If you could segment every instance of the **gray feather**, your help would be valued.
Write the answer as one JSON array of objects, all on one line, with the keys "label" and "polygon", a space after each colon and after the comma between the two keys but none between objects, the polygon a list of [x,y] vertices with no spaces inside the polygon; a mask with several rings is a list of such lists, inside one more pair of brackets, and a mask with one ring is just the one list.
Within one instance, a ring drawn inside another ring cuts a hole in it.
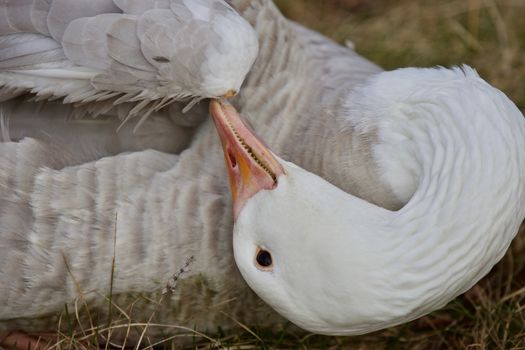
[{"label": "gray feather", "polygon": [[0,0],[0,35],[4,35],[19,32],[16,28],[11,25],[8,19],[7,5],[7,0]]},{"label": "gray feather", "polygon": [[51,35],[56,41],[60,42],[68,25],[75,19],[83,17],[89,17],[105,13],[119,13],[122,11],[117,7],[116,7],[112,0],[93,0],[89,1],[81,0],[53,0],[50,9],[47,21],[48,28]]},{"label": "gray feather", "polygon": [[[205,56],[205,52],[198,50],[205,46],[208,41],[206,37],[199,37],[197,31],[191,26],[195,22],[185,23],[181,21],[169,10],[149,10],[140,17],[138,25],[138,34],[140,39],[142,52],[147,61],[158,69],[160,75],[168,80],[174,80],[178,82],[180,86],[180,90],[189,89],[195,86],[199,79],[198,73],[200,65]],[[199,41],[198,46],[192,48],[190,45],[192,41]]]},{"label": "gray feather", "polygon": [[49,34],[47,26],[47,18],[50,6],[51,0],[2,0],[0,3],[0,35],[22,32],[29,32],[34,33]]},{"label": "gray feather", "polygon": [[31,9],[33,5],[33,0],[6,0],[7,15],[7,19],[11,25],[19,32],[32,32],[37,31],[31,20]]},{"label": "gray feather", "polygon": [[20,33],[10,35],[0,36],[0,69],[19,69],[28,66],[45,63],[61,61],[65,58],[61,46],[56,42],[50,38],[39,34]]},{"label": "gray feather", "polygon": [[173,117],[165,112],[157,112],[145,121],[140,129],[134,132],[132,123],[127,123],[117,131],[122,121],[116,116],[116,110],[95,119],[88,113],[83,115],[82,119],[74,118],[76,110],[72,105],[64,105],[58,102],[45,102],[33,103],[25,102],[22,98],[4,103],[1,110],[0,133],[0,141],[19,141],[27,137],[35,138],[63,149],[67,154],[68,164],[78,164],[97,159],[101,157],[145,149],[154,149],[169,153],[177,153],[186,148],[191,138],[192,132],[190,128],[178,125],[173,121]]},{"label": "gray feather", "polygon": [[3,86],[0,90],[0,103],[4,102],[17,97],[26,93],[26,89],[16,87],[14,88]]},{"label": "gray feather", "polygon": [[72,21],[65,31],[62,42],[66,56],[74,63],[81,66],[96,68],[103,70],[108,69],[113,61],[111,57],[109,57],[107,47],[107,33],[115,21],[116,21],[123,15],[110,13],[111,14],[103,14],[92,17],[79,18]]},{"label": "gray feather", "polygon": [[[213,23],[205,21],[221,11],[232,11],[228,6],[217,0],[205,2],[199,0],[197,6],[181,0],[137,1],[120,1],[98,0],[89,2],[82,0],[24,0],[16,6],[24,5],[25,10],[16,12],[22,23],[34,22],[33,32],[48,33],[64,48],[57,47],[51,38],[41,38],[31,37],[32,43],[19,42],[14,45],[5,45],[4,58],[0,50],[0,86],[9,91],[0,98],[17,95],[20,88],[32,92],[37,100],[63,98],[65,103],[85,104],[107,100],[115,104],[135,102],[129,113],[146,116],[176,100],[183,101],[195,96],[195,101],[206,96],[217,96],[228,91],[227,87],[211,93],[205,89],[204,80],[206,69],[201,69],[204,61],[209,59],[207,50],[211,47],[213,55],[221,52],[213,46],[222,43],[214,32]],[[130,12],[152,8],[141,14],[138,20],[134,15],[124,14],[115,4]],[[0,0],[0,16],[7,17],[7,0]],[[224,73],[225,84],[230,84],[229,73]],[[19,30],[6,24],[6,32]],[[97,104],[106,110],[106,103]],[[218,66],[213,72],[222,72]],[[235,90],[239,86],[235,79]]]},{"label": "gray feather", "polygon": [[34,27],[39,33],[49,35],[49,31],[47,25],[47,19],[49,12],[52,0],[33,0],[33,5],[31,8],[30,16]]},{"label": "gray feather", "polygon": [[[140,41],[143,41],[147,31],[151,29],[154,26],[161,23],[176,20],[176,19],[172,12],[168,9],[154,9],[146,11],[139,16],[138,24],[137,29],[137,35]],[[178,25],[181,23],[180,20],[175,24]]]},{"label": "gray feather", "polygon": [[144,58],[137,35],[137,18],[134,16],[128,16],[122,15],[119,19],[114,22],[108,32],[107,37],[107,49],[110,56],[117,61],[125,65],[141,70],[154,72],[155,68]]},{"label": "gray feather", "polygon": [[104,73],[98,75],[91,80],[93,87],[102,90],[117,91],[127,93],[139,94],[143,92],[143,97],[151,100],[159,97],[152,94],[155,91],[142,91],[145,89],[154,89],[157,84],[155,80],[155,74],[142,70],[138,70],[115,61],[111,63],[110,69]]},{"label": "gray feather", "polygon": [[[63,38],[63,43],[66,54],[71,61],[79,65],[100,69],[101,73],[92,79],[92,85],[95,89],[128,93],[138,93],[145,88],[155,87],[156,70],[143,58],[136,34],[136,20],[134,16],[119,14],[102,14],[89,18],[80,18],[71,22],[66,31]],[[86,91],[86,101],[94,96],[89,97]],[[151,95],[150,99],[155,98]]]},{"label": "gray feather", "polygon": [[193,18],[193,14],[192,13],[186,6],[182,1],[170,1],[170,8],[175,17],[181,21],[188,21],[192,19]]},{"label": "gray feather", "polygon": [[116,5],[126,14],[133,14],[138,15],[143,13],[148,10],[157,8],[162,9],[168,9],[170,5],[168,0],[151,0],[147,1],[141,0],[113,0]]}]

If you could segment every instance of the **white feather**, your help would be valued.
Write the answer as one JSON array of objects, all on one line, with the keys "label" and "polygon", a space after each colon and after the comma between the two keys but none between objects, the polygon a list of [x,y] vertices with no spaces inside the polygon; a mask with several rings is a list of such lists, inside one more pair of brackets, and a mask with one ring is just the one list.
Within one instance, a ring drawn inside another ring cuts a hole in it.
[{"label": "white feather", "polygon": [[49,31],[47,25],[47,19],[49,12],[52,0],[33,0],[33,4],[30,11],[31,20],[35,29],[42,34],[49,35]]},{"label": "white feather", "polygon": [[[378,139],[373,153],[384,180],[393,186],[402,185],[398,195],[407,202],[400,210],[390,211],[342,191],[328,182],[283,160],[284,172],[274,190],[260,191],[245,203],[237,219],[234,232],[234,251],[237,263],[248,284],[267,302],[288,319],[311,332],[335,335],[358,335],[407,322],[441,307],[479,281],[503,257],[525,216],[525,120],[521,112],[505,95],[485,82],[470,68],[458,69],[406,69],[376,74],[346,98],[344,110],[356,133],[366,134],[376,129]],[[268,272],[253,263],[258,247],[270,251],[274,265]]]}]

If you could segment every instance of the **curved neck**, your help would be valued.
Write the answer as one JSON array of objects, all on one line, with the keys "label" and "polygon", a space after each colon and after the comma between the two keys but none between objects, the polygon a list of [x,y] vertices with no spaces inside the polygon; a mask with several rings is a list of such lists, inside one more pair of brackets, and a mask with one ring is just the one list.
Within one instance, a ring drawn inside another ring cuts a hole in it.
[{"label": "curved neck", "polygon": [[362,84],[370,75],[382,71],[379,67],[358,55],[350,49],[340,46],[327,38],[286,19],[270,0],[236,0],[231,3],[254,27],[259,34],[260,50],[258,58],[241,91],[237,105],[243,116],[248,119],[259,136],[267,142],[275,153],[320,176],[347,192],[388,209],[397,209],[403,204],[392,192],[391,188],[378,178],[377,164],[370,162],[371,145],[376,140],[372,132],[362,136],[353,132],[346,121],[340,118],[342,104],[349,91]]},{"label": "curved neck", "polygon": [[[525,215],[524,169],[525,129],[522,117],[513,110],[489,111],[482,115],[471,111],[468,105],[439,105],[437,97],[433,103],[421,101],[417,105],[401,104],[388,115],[376,120],[379,140],[374,151],[388,181],[411,197],[403,208],[386,216],[381,225],[382,229],[367,249],[375,249],[378,257],[376,269],[381,277],[369,279],[374,286],[369,286],[373,296],[389,305],[388,310],[379,310],[376,316],[382,321],[388,313],[388,322],[381,321],[367,329],[368,331],[408,321],[443,306],[453,298],[467,290],[490,270],[506,251]],[[353,201],[349,210],[355,210]]]}]

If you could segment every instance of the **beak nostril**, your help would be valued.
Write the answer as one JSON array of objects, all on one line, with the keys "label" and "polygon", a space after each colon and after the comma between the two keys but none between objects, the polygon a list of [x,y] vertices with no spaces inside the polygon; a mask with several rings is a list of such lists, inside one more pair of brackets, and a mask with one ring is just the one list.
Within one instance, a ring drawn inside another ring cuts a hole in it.
[{"label": "beak nostril", "polygon": [[237,162],[235,156],[231,150],[228,150],[228,156],[230,163],[231,167],[234,168],[237,166]]}]

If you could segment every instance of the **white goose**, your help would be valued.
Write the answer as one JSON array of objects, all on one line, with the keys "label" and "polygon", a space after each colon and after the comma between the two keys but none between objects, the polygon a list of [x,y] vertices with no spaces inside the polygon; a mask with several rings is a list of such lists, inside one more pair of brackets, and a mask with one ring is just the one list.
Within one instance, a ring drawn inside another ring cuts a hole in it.
[{"label": "white goose", "polygon": [[[209,122],[204,122],[192,139],[177,149],[186,149],[179,156],[148,150],[99,158],[119,151],[92,152],[93,143],[86,144],[89,155],[79,161],[84,154],[71,146],[72,138],[57,145],[64,132],[51,139],[31,128],[13,124],[10,134],[32,137],[0,144],[1,227],[0,250],[1,265],[10,267],[0,271],[0,291],[0,328],[33,331],[55,329],[58,316],[67,302],[72,310],[76,298],[83,297],[102,319],[106,316],[112,258],[116,258],[112,300],[126,310],[132,309],[131,318],[142,320],[152,317],[152,322],[175,324],[213,332],[219,324],[224,330],[235,327],[237,322],[264,327],[280,326],[284,321],[249,291],[234,265],[231,242],[232,223],[227,185],[215,131]],[[345,191],[385,208],[398,209],[416,192],[419,173],[410,154],[393,152],[391,161],[376,159],[379,134],[373,125],[360,125],[355,120],[375,120],[348,113],[350,107],[366,112],[368,104],[356,105],[354,89],[382,70],[353,52],[284,19],[269,0],[237,0],[230,3],[256,30],[259,36],[259,56],[239,95],[234,102],[276,153],[325,178]],[[236,255],[245,277],[258,293],[280,312],[306,328],[326,333],[344,333],[339,327],[322,325],[311,310],[292,312],[283,292],[268,297],[268,289],[257,285],[259,275],[250,275],[254,257],[251,242],[246,248],[236,239]],[[157,300],[170,277],[181,267],[189,256],[195,256],[195,262],[161,309],[146,299]],[[434,74],[453,85],[466,79],[458,72],[444,70]],[[238,233],[251,205],[269,191],[255,195],[241,212],[236,224]],[[405,74],[397,88],[400,94],[416,82],[413,75]],[[147,335],[153,340],[171,329],[149,327]],[[370,317],[371,329],[394,323],[387,312],[381,326]],[[335,284],[324,290],[323,295],[345,291]],[[148,144],[137,144],[128,150],[148,149]],[[50,116],[46,108],[59,108],[47,105],[38,117]],[[33,105],[23,104],[12,108],[31,110]],[[405,319],[417,317],[415,312],[404,314]],[[250,260],[248,265],[240,256],[243,251]],[[28,123],[32,122],[32,113],[25,113]],[[22,114],[10,113],[13,122]],[[83,133],[83,125],[76,125],[76,132]],[[398,163],[401,155],[407,155],[406,162]],[[294,172],[286,162],[286,174]],[[340,322],[348,327],[348,318]],[[254,228],[264,224],[253,222]],[[515,220],[523,218],[523,211]],[[431,102],[436,97],[426,96]],[[458,290],[443,298],[457,294]]]},{"label": "white goose", "polygon": [[376,134],[372,154],[385,178],[408,203],[398,211],[389,211],[345,192],[315,175],[274,155],[246,128],[233,107],[212,101],[211,111],[221,137],[234,200],[234,256],[243,277],[253,290],[283,316],[303,328],[316,333],[343,335],[362,334],[409,321],[441,307],[471,287],[490,270],[506,251],[525,217],[525,118],[506,96],[486,83],[469,67],[461,69],[405,69],[377,74],[351,93],[343,104],[346,118],[356,134]]}]

